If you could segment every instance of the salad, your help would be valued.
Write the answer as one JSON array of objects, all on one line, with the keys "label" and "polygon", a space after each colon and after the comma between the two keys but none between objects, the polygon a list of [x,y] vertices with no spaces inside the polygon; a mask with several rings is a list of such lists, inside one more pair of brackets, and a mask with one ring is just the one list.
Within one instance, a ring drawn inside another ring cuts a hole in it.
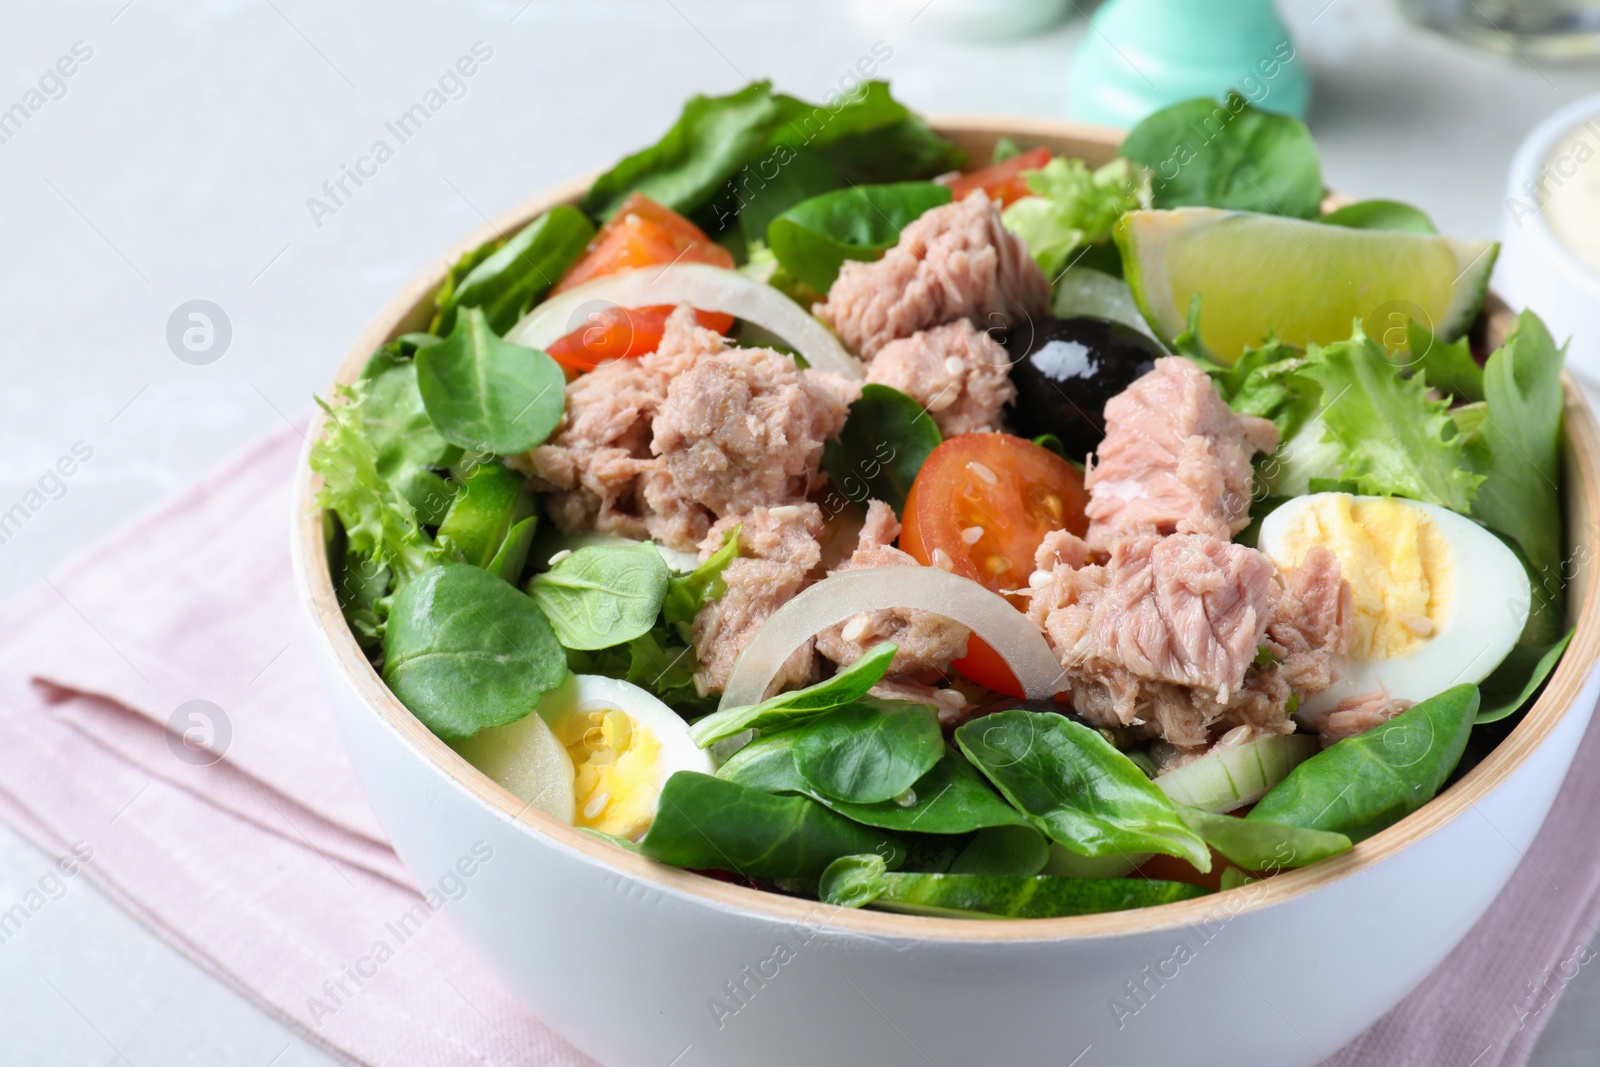
[{"label": "salad", "polygon": [[375,351],[355,384],[336,388],[313,452],[337,593],[349,628],[395,696],[474,767],[548,815],[667,865],[835,905],[965,917],[1043,918],[1156,905],[1229,888],[1336,855],[1422,806],[1509,733],[1565,650],[1561,480],[1562,350],[1530,313],[1491,354],[1478,325],[1496,245],[1442,237],[1418,209],[1384,200],[1327,208],[1316,149],[1302,124],[1231,98],[1185,102],[1150,116],[1101,167],[1001,138],[989,159],[972,160],[876,84],[817,107],[757,83],[726,97],[694,97],[666,136],[602,174],[585,196],[461,257],[437,292],[432,323]]}]

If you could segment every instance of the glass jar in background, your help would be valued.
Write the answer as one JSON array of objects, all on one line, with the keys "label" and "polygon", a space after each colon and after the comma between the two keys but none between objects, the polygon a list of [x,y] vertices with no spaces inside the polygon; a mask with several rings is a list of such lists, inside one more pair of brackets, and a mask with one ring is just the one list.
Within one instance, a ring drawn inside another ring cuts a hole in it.
[{"label": "glass jar in background", "polygon": [[1567,60],[1589,58],[1600,54],[1600,0],[1400,0],[1400,8],[1411,21],[1494,51],[1519,54],[1530,59]]}]

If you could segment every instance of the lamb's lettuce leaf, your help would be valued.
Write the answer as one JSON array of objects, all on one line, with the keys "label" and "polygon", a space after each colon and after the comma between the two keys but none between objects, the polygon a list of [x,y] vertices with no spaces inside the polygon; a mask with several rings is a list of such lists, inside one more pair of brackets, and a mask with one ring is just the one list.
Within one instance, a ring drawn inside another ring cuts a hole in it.
[{"label": "lamb's lettuce leaf", "polygon": [[883,859],[887,867],[899,866],[905,849],[888,834],[859,825],[802,796],[775,796],[719,778],[681,770],[670,777],[662,791],[656,819],[638,847],[643,854],[664,863],[695,869],[718,869],[757,878],[816,878],[839,856],[871,853]]},{"label": "lamb's lettuce leaf", "polygon": [[1082,856],[1159,852],[1186,859],[1204,872],[1210,869],[1210,852],[1202,839],[1186,826],[1170,799],[1126,756],[1117,750],[1096,731],[1057,714],[1015,709],[979,717],[957,729],[954,737],[961,750],[1016,808],[1052,839]]},{"label": "lamb's lettuce leaf", "polygon": [[756,704],[725,709],[694,723],[690,731],[691,738],[701,748],[752,729],[762,731],[790,728],[815,719],[832,710],[858,701],[882,678],[894,656],[897,647],[891,642],[883,642],[870,649],[854,662],[823,681],[805,688],[783,692]]},{"label": "lamb's lettuce leaf", "polygon": [[1323,193],[1320,163],[1315,143],[1305,125],[1292,117],[1252,107],[1236,90],[1221,101],[1203,98],[1178,103],[1151,114],[1130,131],[1119,152],[1153,171],[1152,202],[1158,208],[1198,205],[1268,213],[1308,219],[1317,217]]}]

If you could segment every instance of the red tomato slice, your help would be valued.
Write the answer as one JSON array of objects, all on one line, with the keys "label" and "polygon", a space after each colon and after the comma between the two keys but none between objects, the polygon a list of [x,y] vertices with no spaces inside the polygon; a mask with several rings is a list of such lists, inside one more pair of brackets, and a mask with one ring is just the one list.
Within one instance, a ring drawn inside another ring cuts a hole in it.
[{"label": "red tomato slice", "polygon": [[[999,592],[1024,586],[1033,570],[1033,556],[1047,533],[1064,528],[1082,537],[1089,527],[1084,511],[1088,498],[1081,473],[1070,463],[1046,449],[1009,434],[983,433],[956,436],[942,443],[927,457],[908,495],[899,547],[925,565],[939,565]],[[968,678],[995,691],[1020,698],[1024,695],[1012,672],[994,650],[975,635],[970,639],[966,656],[952,664]]]},{"label": "red tomato slice", "polygon": [[990,198],[1004,207],[1023,197],[1034,195],[1022,176],[1024,172],[1042,168],[1052,158],[1048,148],[1038,147],[1001,162],[959,175],[948,182],[955,200],[960,201],[976,189],[982,189]]},{"label": "red tomato slice", "polygon": [[[656,350],[664,335],[666,320],[674,309],[673,304],[629,309],[613,307],[589,314],[590,324],[562,337],[547,349],[549,355],[564,366],[576,371],[588,371],[609,360],[633,358]],[[722,313],[695,311],[700,326],[723,333],[731,328],[735,317]]]},{"label": "red tomato slice", "polygon": [[593,238],[585,252],[552,290],[552,296],[596,278],[634,268],[684,261],[704,263],[729,269],[735,265],[731,253],[715,243],[689,220],[635,191],[624,202]]}]

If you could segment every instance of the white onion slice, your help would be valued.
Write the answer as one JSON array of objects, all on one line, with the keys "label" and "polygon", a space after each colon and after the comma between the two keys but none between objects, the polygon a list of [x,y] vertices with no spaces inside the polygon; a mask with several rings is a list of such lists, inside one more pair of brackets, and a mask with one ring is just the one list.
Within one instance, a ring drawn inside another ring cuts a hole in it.
[{"label": "white onion slice", "polygon": [[742,652],[725,687],[718,709],[760,703],[785,660],[808,639],[859,612],[893,607],[931,611],[966,626],[988,643],[1006,661],[1029,698],[1049,698],[1066,687],[1062,666],[1035,625],[1005,599],[976,582],[938,568],[891,566],[847,571],[823,579],[794,597],[771,615]]},{"label": "white onion slice", "polygon": [[505,335],[507,340],[541,350],[588,323],[588,314],[598,307],[634,308],[661,305],[688,304],[699,310],[729,314],[762,327],[788,342],[814,369],[834,372],[856,381],[864,377],[860,363],[845,350],[835,336],[813,316],[775,288],[734,271],[703,264],[684,262],[661,267],[646,267],[601,277],[565,292],[535,307]]}]

